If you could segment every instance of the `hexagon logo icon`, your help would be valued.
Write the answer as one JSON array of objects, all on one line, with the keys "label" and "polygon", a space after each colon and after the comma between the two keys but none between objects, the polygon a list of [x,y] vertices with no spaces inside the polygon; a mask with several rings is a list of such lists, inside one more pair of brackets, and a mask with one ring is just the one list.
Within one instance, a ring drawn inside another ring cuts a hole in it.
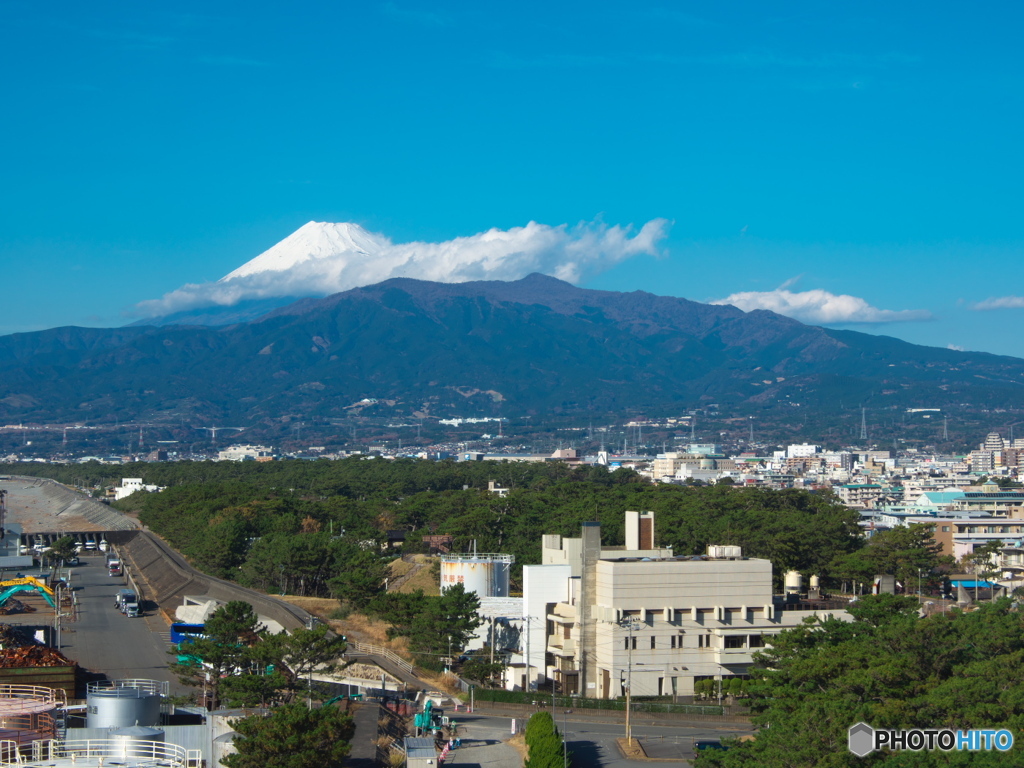
[{"label": "hexagon logo icon", "polygon": [[859,722],[848,729],[848,748],[850,752],[859,757],[863,757],[874,751],[874,729],[869,725],[863,722]]}]

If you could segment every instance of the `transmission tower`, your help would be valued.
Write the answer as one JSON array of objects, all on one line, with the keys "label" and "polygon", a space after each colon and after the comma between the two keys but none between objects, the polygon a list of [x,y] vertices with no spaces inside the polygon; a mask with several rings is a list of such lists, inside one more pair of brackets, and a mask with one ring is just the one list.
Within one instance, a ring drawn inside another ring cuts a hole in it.
[{"label": "transmission tower", "polygon": [[948,417],[944,417],[943,440],[946,441],[948,440]]},{"label": "transmission tower", "polygon": [[864,407],[862,407],[862,418],[860,434],[860,439],[865,442],[868,438],[866,419],[866,412]]}]

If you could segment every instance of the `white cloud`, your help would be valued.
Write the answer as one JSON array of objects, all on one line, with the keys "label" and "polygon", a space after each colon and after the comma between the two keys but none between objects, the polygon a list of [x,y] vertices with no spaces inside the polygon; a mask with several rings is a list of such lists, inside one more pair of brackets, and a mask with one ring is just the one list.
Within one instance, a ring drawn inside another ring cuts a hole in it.
[{"label": "white cloud", "polygon": [[1005,296],[1007,297],[990,298],[974,304],[970,309],[979,310],[1010,309],[1015,309],[1024,308],[1024,297],[1016,296]]},{"label": "white cloud", "polygon": [[622,261],[641,254],[659,255],[658,245],[667,234],[669,221],[655,218],[634,234],[633,227],[590,222],[573,226],[549,226],[533,222],[507,230],[496,229],[439,243],[415,242],[394,244],[384,235],[370,233],[355,224],[308,224],[257,258],[215,283],[188,284],[155,300],[140,302],[132,314],[142,317],[156,317],[202,307],[232,306],[242,301],[284,297],[322,296],[399,277],[454,283],[476,280],[515,280],[537,271],[575,284]]},{"label": "white cloud", "polygon": [[764,309],[788,316],[806,323],[821,325],[904,322],[928,320],[933,318],[927,310],[888,310],[876,308],[861,298],[848,295],[838,295],[822,290],[813,290],[793,292],[785,288],[793,282],[789,280],[784,286],[773,291],[759,292],[740,292],[709,303],[722,305],[729,304],[745,311]]},{"label": "white cloud", "polygon": [[967,351],[964,347],[950,343],[947,345],[947,349],[960,352]]}]

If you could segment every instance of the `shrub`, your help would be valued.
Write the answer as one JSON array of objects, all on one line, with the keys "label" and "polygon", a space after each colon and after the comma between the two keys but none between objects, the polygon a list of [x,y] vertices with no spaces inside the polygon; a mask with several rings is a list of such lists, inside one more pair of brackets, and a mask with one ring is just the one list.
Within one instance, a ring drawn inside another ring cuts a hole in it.
[{"label": "shrub", "polygon": [[549,712],[542,711],[534,714],[528,722],[525,731],[525,739],[528,750],[528,757],[524,764],[524,768],[563,768],[563,746],[561,737]]}]

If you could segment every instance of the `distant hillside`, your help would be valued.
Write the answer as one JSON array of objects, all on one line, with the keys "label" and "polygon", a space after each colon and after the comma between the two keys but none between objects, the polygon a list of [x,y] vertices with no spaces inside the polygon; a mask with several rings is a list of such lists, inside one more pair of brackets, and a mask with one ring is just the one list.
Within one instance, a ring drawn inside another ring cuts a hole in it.
[{"label": "distant hillside", "polygon": [[446,284],[397,279],[319,299],[303,299],[247,322],[219,327],[178,326],[101,329],[65,328],[0,337],[0,420],[49,422],[117,418],[168,422],[197,418],[251,424],[288,415],[301,418],[342,416],[362,398],[376,398],[378,412],[437,415],[624,412],[671,413],[710,402],[772,409],[795,402],[806,408],[833,407],[837,401],[939,407],[966,402],[993,407],[1015,406],[1024,391],[1024,360],[924,347],[885,337],[813,327],[767,311],[750,312],[640,292],[626,293],[586,290],[536,273],[519,281]]}]

